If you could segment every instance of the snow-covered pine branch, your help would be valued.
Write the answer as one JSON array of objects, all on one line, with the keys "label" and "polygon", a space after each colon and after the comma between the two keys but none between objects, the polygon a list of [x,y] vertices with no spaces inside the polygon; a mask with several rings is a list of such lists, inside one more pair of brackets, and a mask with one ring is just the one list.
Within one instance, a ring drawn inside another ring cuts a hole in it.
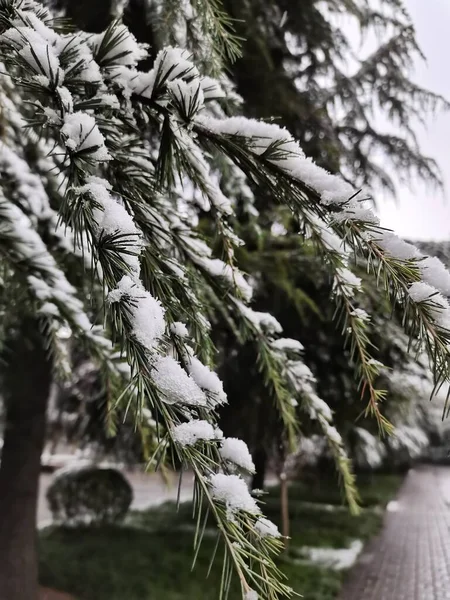
[{"label": "snow-covered pine branch", "polygon": [[[443,288],[446,275],[434,262],[423,268],[417,260],[416,250],[380,228],[372,211],[358,202],[351,186],[317,167],[285,130],[270,124],[239,118],[213,118],[205,114],[211,80],[202,77],[185,49],[167,47],[159,53],[150,72],[140,72],[136,66],[145,53],[124,26],[116,22],[103,34],[92,36],[80,33],[62,35],[52,28],[51,15],[31,0],[23,3],[7,0],[0,8],[1,23],[0,56],[14,82],[20,80],[22,97],[34,101],[33,115],[23,106],[24,117],[35,131],[43,131],[54,143],[52,153],[67,183],[59,212],[63,223],[72,226],[75,244],[88,244],[94,262],[101,266],[107,300],[105,319],[125,353],[131,369],[131,382],[138,407],[157,410],[165,427],[161,450],[171,443],[183,464],[190,466],[196,477],[196,510],[199,523],[206,504],[217,520],[227,555],[226,581],[232,564],[239,575],[244,597],[275,599],[290,594],[270,556],[281,547],[276,535],[266,535],[267,529],[255,527],[262,514],[237,469],[251,470],[252,462],[243,443],[223,440],[216,423],[215,407],[222,391],[220,382],[196,356],[189,337],[173,326],[183,313],[174,300],[174,290],[193,282],[182,275],[196,265],[196,276],[203,273],[204,284],[191,285],[189,307],[201,306],[211,287],[205,275],[240,290],[243,299],[249,301],[251,288],[232,264],[213,258],[207,246],[188,249],[185,240],[169,215],[159,216],[156,207],[175,208],[158,197],[175,190],[161,188],[161,182],[173,186],[180,172],[190,177],[216,210],[220,227],[232,209],[217,185],[211,183],[206,152],[212,148],[225,154],[253,181],[262,185],[277,199],[291,208],[302,224],[312,213],[379,269],[395,299],[404,300],[407,322],[429,344],[430,356],[436,357],[436,378],[449,380],[447,315],[450,308],[433,285]],[[330,423],[327,410],[311,392],[315,415],[343,462],[342,442]],[[337,254],[343,242],[333,246],[330,232],[323,243],[323,256],[328,259]],[[257,333],[262,323],[261,315],[245,313]],[[229,311],[243,312],[233,296],[226,296]],[[14,221],[14,204],[5,198],[5,213]],[[341,288],[352,284],[349,272],[341,271]],[[279,332],[275,321],[264,317],[272,335]],[[152,272],[153,265],[158,263],[161,277]],[[222,230],[231,238],[232,230]],[[157,262],[158,251],[164,259]],[[195,230],[195,222],[186,231]],[[279,382],[279,374],[270,381]],[[99,276],[94,268],[91,277]]]},{"label": "snow-covered pine branch", "polygon": [[[300,408],[313,420],[318,422],[321,431],[327,443],[341,479],[346,499],[351,511],[356,515],[359,510],[355,479],[347,452],[342,438],[333,424],[333,413],[325,401],[318,396],[315,389],[316,379],[311,371],[301,358],[303,347],[297,340],[286,338],[279,338],[270,344],[274,351],[282,358],[283,372],[286,378],[291,399],[291,404],[295,405],[299,404]],[[297,447],[292,447],[290,453],[295,455]]]},{"label": "snow-covered pine branch", "polygon": [[[300,222],[308,221],[308,214],[312,213],[324,221],[345,243],[347,247],[365,257],[369,266],[382,282],[394,304],[398,302],[403,308],[405,317],[404,322],[409,333],[425,347],[432,363],[437,386],[450,379],[447,348],[450,337],[448,317],[450,305],[440,291],[447,290],[449,273],[438,259],[426,258],[425,265],[421,264],[423,257],[417,248],[399,238],[392,232],[381,227],[376,216],[349,184],[323,170],[306,157],[287,131],[276,126],[239,117],[222,120],[198,117],[195,121],[194,130],[228,154],[249,176],[258,179],[259,183],[268,187],[279,201],[288,205],[299,218]],[[336,254],[335,247],[329,251]],[[432,278],[433,285],[427,283]]]}]

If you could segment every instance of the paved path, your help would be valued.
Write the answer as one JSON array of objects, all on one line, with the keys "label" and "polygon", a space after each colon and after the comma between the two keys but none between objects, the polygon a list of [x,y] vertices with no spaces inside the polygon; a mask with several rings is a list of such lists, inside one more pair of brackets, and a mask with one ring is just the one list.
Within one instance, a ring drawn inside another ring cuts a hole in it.
[{"label": "paved path", "polygon": [[391,502],[388,508],[382,533],[370,543],[351,572],[339,600],[450,600],[450,468],[425,466],[413,470],[408,474],[396,502]]}]

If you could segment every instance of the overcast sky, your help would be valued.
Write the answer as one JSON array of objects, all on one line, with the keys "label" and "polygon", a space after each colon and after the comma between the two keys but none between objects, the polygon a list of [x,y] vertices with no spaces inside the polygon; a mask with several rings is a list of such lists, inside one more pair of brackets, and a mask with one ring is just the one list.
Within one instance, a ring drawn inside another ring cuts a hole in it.
[{"label": "overcast sky", "polygon": [[[397,206],[392,200],[385,199],[380,207],[379,212],[382,225],[394,229],[398,235],[412,239],[432,240],[450,240],[450,113],[446,113],[430,120],[426,131],[422,130],[419,136],[424,151],[434,157],[438,162],[442,171],[446,186],[444,194],[427,189],[412,182],[412,191],[405,186],[400,188]],[[420,84],[450,99],[450,0],[405,0],[415,25],[419,42],[427,58],[427,64],[418,62],[414,79]]]}]

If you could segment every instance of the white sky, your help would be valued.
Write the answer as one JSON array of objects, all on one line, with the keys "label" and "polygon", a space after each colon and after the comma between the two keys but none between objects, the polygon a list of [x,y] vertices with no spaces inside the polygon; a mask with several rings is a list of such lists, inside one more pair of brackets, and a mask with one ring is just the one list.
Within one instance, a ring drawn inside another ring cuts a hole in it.
[{"label": "white sky", "polygon": [[[412,239],[431,240],[450,240],[450,112],[441,114],[435,118],[429,120],[427,130],[419,131],[419,138],[424,152],[434,157],[438,162],[442,172],[446,187],[444,194],[426,188],[413,182],[408,186],[402,186],[399,190],[397,204],[392,200],[386,199],[380,204],[378,212],[383,226],[394,229],[400,236]],[[405,0],[416,28],[418,40],[427,59],[427,64],[418,62],[414,79],[421,85],[441,94],[450,100],[450,0]]]}]

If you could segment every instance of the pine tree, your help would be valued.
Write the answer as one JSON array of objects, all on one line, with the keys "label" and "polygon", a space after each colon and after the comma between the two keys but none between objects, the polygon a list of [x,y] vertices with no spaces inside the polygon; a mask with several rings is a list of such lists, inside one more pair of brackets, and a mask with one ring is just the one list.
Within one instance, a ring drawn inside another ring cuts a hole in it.
[{"label": "pine tree", "polygon": [[[258,347],[260,372],[275,401],[291,444],[295,443],[297,427],[293,396],[318,421],[342,472],[349,499],[355,503],[354,484],[342,440],[332,423],[331,411],[315,392],[313,377],[299,355],[299,342],[280,337],[280,325],[272,315],[250,309],[252,287],[236,266],[234,256],[240,241],[231,225],[234,205],[222,190],[208,157],[221,156],[239,186],[247,180],[290,210],[300,232],[309,238],[317,254],[328,266],[334,278],[334,296],[363,387],[369,390],[369,409],[383,429],[389,426],[379,407],[383,394],[373,386],[379,367],[370,360],[364,321],[354,310],[353,298],[361,283],[350,269],[351,253],[358,253],[375,272],[392,303],[402,306],[405,327],[415,344],[428,350],[437,387],[449,381],[448,351],[450,306],[441,294],[449,287],[450,275],[440,262],[421,258],[416,248],[380,227],[374,214],[349,183],[323,170],[307,157],[290,133],[276,125],[227,115],[221,105],[230,90],[227,80],[202,75],[188,50],[169,46],[159,51],[149,71],[136,68],[147,54],[121,22],[115,20],[104,32],[92,35],[63,28],[67,25],[32,0],[0,0],[0,53],[5,71],[1,98],[3,129],[1,160],[10,177],[0,183],[0,248],[2,255],[2,298],[7,306],[14,306],[5,284],[14,282],[14,304],[19,315],[26,309],[38,322],[58,373],[67,373],[67,359],[60,344],[61,328],[68,327],[99,365],[109,392],[111,428],[118,408],[133,414],[139,426],[149,408],[157,422],[157,462],[173,451],[179,462],[193,471],[195,478],[196,550],[200,545],[208,513],[214,517],[225,552],[220,596],[226,596],[233,573],[238,576],[245,600],[272,599],[292,595],[272,558],[283,546],[275,527],[265,520],[241,473],[254,471],[252,459],[243,441],[223,437],[216,420],[217,410],[226,400],[221,381],[211,369],[214,357],[208,320],[220,311],[240,340],[252,340]],[[0,587],[10,600],[34,600],[37,595],[30,518],[34,508],[35,480],[27,509],[7,512],[11,520],[0,528]],[[218,22],[214,70],[225,51],[232,55],[236,48],[215,2],[197,3],[199,13]],[[18,495],[29,492],[11,466],[19,438],[6,435],[0,475]],[[199,233],[198,214],[209,211],[221,260]],[[11,534],[25,515],[26,533],[11,546]],[[37,465],[30,447],[22,462]],[[20,571],[19,556],[29,556],[25,571]],[[38,418],[42,421],[45,409],[40,401]],[[13,499],[1,498],[6,511]],[[35,449],[42,445],[42,431]]]}]

